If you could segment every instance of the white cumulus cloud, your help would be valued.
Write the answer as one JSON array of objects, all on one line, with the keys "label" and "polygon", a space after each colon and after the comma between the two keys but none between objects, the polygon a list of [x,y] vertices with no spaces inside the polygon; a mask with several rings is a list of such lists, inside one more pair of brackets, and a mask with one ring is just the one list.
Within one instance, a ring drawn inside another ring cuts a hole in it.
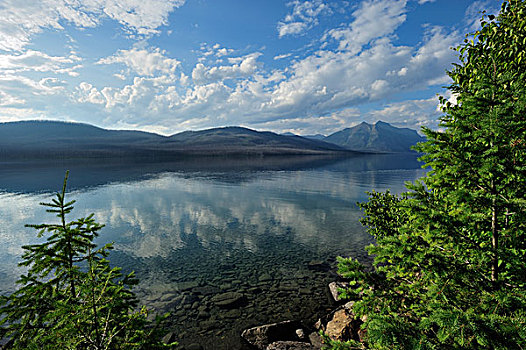
[{"label": "white cumulus cloud", "polygon": [[144,76],[152,76],[158,74],[175,75],[176,70],[180,63],[178,60],[164,56],[166,53],[158,48],[152,50],[133,48],[128,50],[119,50],[115,55],[99,60],[97,64],[113,64],[120,63],[125,65],[135,73]]},{"label": "white cumulus cloud", "polygon": [[373,123],[379,120],[388,122],[398,127],[406,127],[417,130],[424,126],[436,128],[438,119],[441,113],[441,112],[437,110],[437,105],[439,102],[438,96],[434,96],[426,99],[418,99],[392,103],[388,104],[382,108],[368,112],[364,117],[364,120]]},{"label": "white cumulus cloud", "polygon": [[[107,121],[114,124],[139,126],[144,129],[153,127],[179,130],[227,125],[246,125],[262,129],[281,130],[294,130],[299,133],[323,132],[327,134],[352,124],[360,117],[372,122],[380,119],[400,125],[418,127],[436,119],[436,98],[388,105],[361,117],[357,106],[390,99],[402,93],[426,89],[448,80],[445,71],[456,60],[454,52],[449,48],[462,39],[456,32],[449,32],[439,27],[428,27],[417,46],[399,45],[393,33],[406,20],[405,0],[375,0],[359,5],[352,15],[352,21],[340,29],[345,35],[338,36],[331,32],[332,46],[323,46],[302,58],[297,58],[279,69],[267,69],[262,63],[263,52],[257,51],[247,54],[209,62],[204,60],[194,66],[189,77],[179,70],[179,63],[168,58],[162,51],[138,49],[123,50],[99,62],[109,64],[124,63],[136,76],[133,82],[119,86],[107,86],[98,90],[89,85],[79,86],[79,101],[97,104],[108,112]],[[205,48],[210,57],[217,57],[223,46],[217,44]],[[360,27],[371,28],[371,32],[365,32]],[[170,81],[169,76],[178,76]]]},{"label": "white cumulus cloud", "polygon": [[78,102],[83,103],[89,102],[95,104],[104,104],[106,101],[101,93],[94,87],[90,84],[82,81],[76,89],[76,93],[75,93]]},{"label": "white cumulus cloud", "polygon": [[10,53],[0,54],[0,72],[7,74],[15,74],[32,71],[35,72],[51,72],[59,74],[68,74],[72,76],[79,74],[75,71],[82,67],[80,63],[81,59],[73,54],[66,56],[52,56],[40,51],[32,50],[24,50],[20,53]]},{"label": "white cumulus cloud", "polygon": [[257,70],[260,65],[257,60],[262,54],[257,52],[246,55],[245,57],[231,58],[229,61],[234,64],[227,65],[208,67],[201,63],[198,63],[192,71],[192,78],[197,85],[218,81],[246,77],[253,75]]},{"label": "white cumulus cloud", "polygon": [[318,16],[324,13],[328,13],[331,11],[329,6],[321,0],[315,0],[305,1],[295,0],[288,3],[288,6],[292,7],[292,12],[285,17],[284,20],[280,21],[277,26],[279,37],[290,35],[300,34],[306,30],[309,29],[318,24]]},{"label": "white cumulus cloud", "polygon": [[116,21],[122,25],[124,30],[133,34],[146,35],[157,33],[160,26],[167,24],[168,14],[176,8],[182,6],[186,0],[87,0],[83,1],[65,0],[43,0],[35,1],[3,0],[0,10],[0,49],[5,51],[20,50],[30,43],[32,37],[46,29],[63,29],[62,22],[70,23],[80,28],[96,27],[103,19],[108,18]]},{"label": "white cumulus cloud", "polygon": [[406,0],[370,0],[362,2],[357,10],[353,12],[354,21],[347,27],[331,30],[329,33],[331,37],[339,41],[339,49],[350,51],[353,53],[358,53],[364,45],[375,39],[385,37],[393,33],[406,19]]},{"label": "white cumulus cloud", "polygon": [[14,96],[2,91],[0,91],[0,106],[8,106],[24,104],[26,101],[16,96]]}]

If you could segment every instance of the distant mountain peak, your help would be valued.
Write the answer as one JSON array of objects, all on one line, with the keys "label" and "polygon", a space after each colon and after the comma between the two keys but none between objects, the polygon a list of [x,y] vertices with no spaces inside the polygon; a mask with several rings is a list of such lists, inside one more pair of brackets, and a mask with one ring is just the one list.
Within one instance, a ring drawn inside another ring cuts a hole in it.
[{"label": "distant mountain peak", "polygon": [[333,143],[351,150],[362,151],[387,152],[411,152],[411,147],[417,143],[426,140],[414,130],[406,128],[398,128],[386,122],[378,121],[371,125],[364,121],[353,127],[344,129],[328,136],[322,140]]}]

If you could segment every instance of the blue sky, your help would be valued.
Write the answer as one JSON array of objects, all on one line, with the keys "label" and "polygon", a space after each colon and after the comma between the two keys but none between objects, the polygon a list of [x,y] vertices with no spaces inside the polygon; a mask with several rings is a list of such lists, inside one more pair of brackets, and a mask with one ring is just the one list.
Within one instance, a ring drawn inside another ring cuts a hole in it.
[{"label": "blue sky", "polygon": [[500,1],[430,0],[360,0],[346,1],[308,0],[302,1],[250,0],[0,0],[0,122],[34,119],[46,119],[82,122],[113,129],[138,129],[165,134],[220,126],[239,125],[255,129],[302,134],[329,133],[363,122],[385,121],[397,126],[418,129],[422,126],[437,127],[437,94],[451,97],[444,87],[450,82],[445,72],[457,61],[455,52],[450,49],[462,42],[465,34],[477,28],[482,9],[494,14],[500,6]]}]

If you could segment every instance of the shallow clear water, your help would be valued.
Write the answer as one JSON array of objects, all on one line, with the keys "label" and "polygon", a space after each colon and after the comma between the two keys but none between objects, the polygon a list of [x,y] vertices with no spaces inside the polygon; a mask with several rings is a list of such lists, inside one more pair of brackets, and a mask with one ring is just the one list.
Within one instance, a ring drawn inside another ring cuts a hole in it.
[{"label": "shallow clear water", "polygon": [[[356,202],[366,200],[366,191],[388,189],[396,193],[404,191],[404,181],[413,181],[424,173],[414,155],[370,155],[344,159],[311,157],[244,159],[207,159],[160,163],[156,162],[134,161],[77,163],[67,162],[0,163],[0,293],[13,291],[15,281],[22,271],[17,265],[22,251],[19,246],[37,241],[35,233],[23,224],[53,221],[54,217],[37,204],[51,198],[52,193],[60,188],[65,169],[70,169],[70,197],[78,201],[70,219],[94,213],[98,222],[106,224],[97,243],[116,242],[110,261],[128,271],[134,270],[141,282],[136,292],[143,302],[155,310],[171,312],[171,327],[182,344],[200,343],[206,349],[244,349],[239,335],[242,329],[259,324],[298,318],[309,326],[332,307],[328,295],[327,284],[335,278],[335,256],[351,256],[368,261],[363,247],[373,242],[359,222],[360,214]],[[218,296],[228,292],[238,292],[244,297],[229,307],[221,306]]]}]

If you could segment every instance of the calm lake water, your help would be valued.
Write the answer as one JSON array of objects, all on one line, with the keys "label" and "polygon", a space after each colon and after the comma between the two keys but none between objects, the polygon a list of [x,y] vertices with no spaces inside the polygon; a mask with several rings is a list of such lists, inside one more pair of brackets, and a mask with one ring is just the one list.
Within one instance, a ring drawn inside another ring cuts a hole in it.
[{"label": "calm lake water", "polygon": [[309,327],[332,307],[326,284],[335,279],[335,256],[350,256],[368,261],[363,247],[373,242],[359,222],[361,214],[355,202],[367,200],[366,191],[388,189],[396,193],[405,191],[404,182],[420,178],[425,172],[413,155],[368,155],[342,159],[311,157],[244,159],[206,159],[171,162],[121,161],[94,161],[82,164],[62,162],[0,162],[0,293],[12,292],[17,278],[23,271],[16,265],[22,252],[21,245],[37,242],[35,231],[23,226],[28,223],[54,222],[54,217],[37,203],[48,200],[60,189],[66,168],[70,170],[69,197],[78,201],[70,219],[94,213],[97,221],[106,224],[97,243],[115,242],[115,250],[109,259],[129,272],[134,269],[141,282],[136,291],[142,302],[156,310],[171,312],[171,327],[182,345],[199,344],[205,349],[245,349],[240,334],[243,329],[260,324],[291,319],[301,320]]}]

